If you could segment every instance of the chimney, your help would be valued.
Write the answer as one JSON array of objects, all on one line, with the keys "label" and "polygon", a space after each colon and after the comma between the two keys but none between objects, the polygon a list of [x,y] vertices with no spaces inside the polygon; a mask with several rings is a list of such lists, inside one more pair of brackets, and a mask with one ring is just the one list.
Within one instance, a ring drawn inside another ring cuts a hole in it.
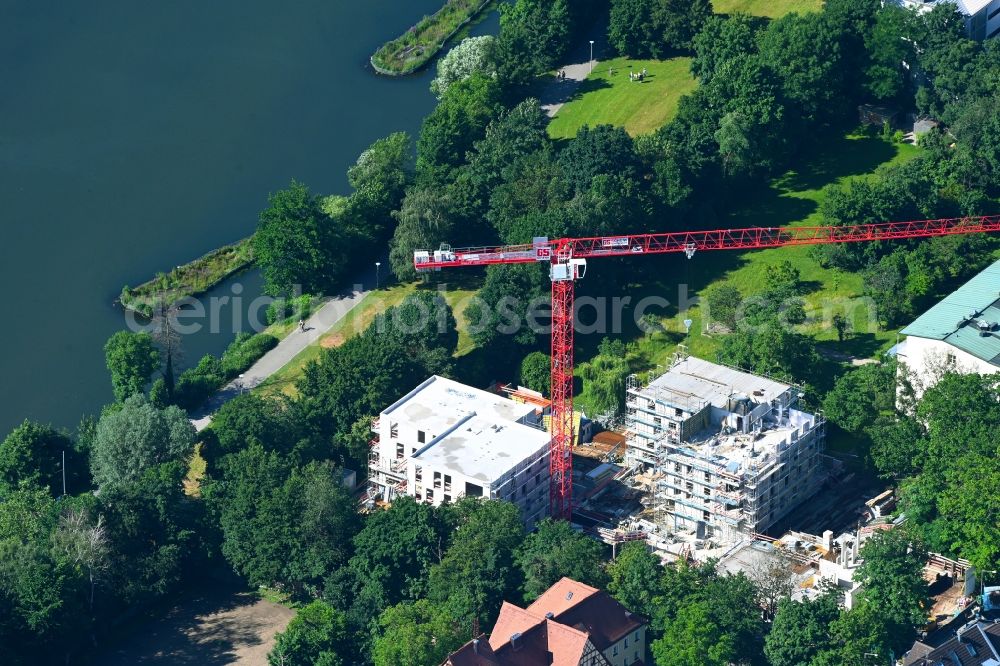
[{"label": "chimney", "polygon": [[544,617],[547,619],[552,620],[554,617],[554,613],[550,611],[548,612],[546,612]]},{"label": "chimney", "polygon": [[473,652],[478,655],[479,653],[479,640],[480,639],[476,638],[472,640],[472,644]]},{"label": "chimney", "polygon": [[833,533],[831,530],[827,530],[822,533],[823,541],[823,546],[826,551],[829,552],[832,550],[833,540]]},{"label": "chimney", "polygon": [[521,639],[522,635],[521,632],[516,632],[510,636],[510,643],[512,647],[512,650],[516,652],[522,648]]}]

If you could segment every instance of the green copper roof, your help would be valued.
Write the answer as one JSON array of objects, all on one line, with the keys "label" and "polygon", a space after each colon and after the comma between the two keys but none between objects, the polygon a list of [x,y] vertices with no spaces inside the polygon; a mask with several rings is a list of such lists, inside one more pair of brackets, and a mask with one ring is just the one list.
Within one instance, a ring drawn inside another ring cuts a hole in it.
[{"label": "green copper roof", "polygon": [[[997,261],[930,309],[901,331],[905,335],[920,337],[944,341],[987,362],[1000,367],[1000,261]],[[990,330],[984,332],[982,324]]]}]

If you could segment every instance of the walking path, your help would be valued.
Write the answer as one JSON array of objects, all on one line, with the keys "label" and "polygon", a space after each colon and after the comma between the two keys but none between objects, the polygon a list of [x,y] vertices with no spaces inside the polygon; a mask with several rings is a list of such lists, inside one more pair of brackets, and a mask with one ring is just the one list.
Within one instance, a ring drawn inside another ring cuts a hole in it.
[{"label": "walking path", "polygon": [[[208,426],[214,413],[224,404],[240,393],[258,386],[286,365],[307,347],[316,342],[365,298],[370,292],[376,281],[375,270],[369,270],[359,278],[352,288],[332,298],[306,320],[304,332],[297,328],[280,341],[276,347],[268,352],[238,378],[224,387],[197,412],[192,415],[191,421],[199,432]],[[382,266],[388,266],[387,258],[382,258]]]},{"label": "walking path", "polygon": [[[550,118],[554,117],[560,108],[571,99],[579,86],[591,73],[590,46],[589,42],[570,55],[571,63],[558,68],[556,72],[563,71],[566,79],[560,80],[556,78],[539,94],[539,100],[542,108]],[[599,60],[605,51],[604,37],[607,28],[601,23],[597,23],[592,31],[595,35],[593,70],[597,70],[600,65]]]},{"label": "walking path", "polygon": [[[566,65],[559,69],[565,73],[565,79],[561,80],[557,79],[550,84],[540,95],[541,106],[550,119],[554,117],[561,107],[570,100],[581,82],[589,76],[591,69],[591,62],[580,62]],[[594,65],[595,69],[600,64],[595,61]]]}]

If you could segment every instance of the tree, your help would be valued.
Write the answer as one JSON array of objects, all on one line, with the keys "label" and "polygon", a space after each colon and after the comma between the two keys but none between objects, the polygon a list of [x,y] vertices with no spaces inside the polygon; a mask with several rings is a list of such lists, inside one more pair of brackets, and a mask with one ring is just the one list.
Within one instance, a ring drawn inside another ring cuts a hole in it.
[{"label": "tree", "polygon": [[68,661],[71,653],[93,626],[87,605],[87,581],[60,552],[58,541],[54,548],[50,537],[59,526],[60,508],[56,501],[45,489],[24,487],[16,490],[0,502],[0,559],[4,564],[0,568],[0,644],[4,649],[4,659],[15,664],[55,663]]},{"label": "tree", "polygon": [[337,278],[345,267],[347,254],[344,243],[339,242],[339,235],[334,222],[324,214],[316,200],[305,185],[293,180],[289,187],[268,196],[268,207],[261,212],[252,245],[256,260],[264,276],[266,293],[275,296],[289,295],[298,287],[305,293],[319,294],[336,284]]},{"label": "tree", "polygon": [[402,603],[387,609],[378,619],[378,634],[375,639],[372,654],[375,666],[414,666],[418,664],[442,664],[450,653],[462,645],[465,634],[445,611],[425,599],[414,602]]},{"label": "tree", "polygon": [[662,33],[657,35],[656,26],[653,20],[658,0],[612,0],[608,30],[608,41],[620,54],[638,58],[652,57],[662,52]]},{"label": "tree", "polygon": [[920,465],[921,458],[926,448],[925,433],[919,422],[909,416],[895,417],[883,416],[875,419],[867,431],[872,440],[871,456],[876,468],[885,475],[899,478],[912,474]]},{"label": "tree", "polygon": [[703,84],[711,80],[724,63],[732,60],[750,57],[757,52],[757,36],[762,27],[762,20],[745,14],[736,14],[728,17],[718,16],[711,16],[693,39],[694,57],[691,64],[691,71]]},{"label": "tree", "polygon": [[663,637],[654,641],[651,646],[652,653],[657,666],[729,666],[736,651],[731,636],[723,631],[713,620],[708,601],[699,601],[681,607],[677,615],[666,623]]},{"label": "tree", "polygon": [[536,265],[496,265],[487,268],[485,281],[478,293],[478,297],[466,308],[465,317],[470,322],[469,333],[479,347],[492,347],[499,342],[527,344],[534,342],[536,334],[526,319],[530,306],[547,302],[542,286],[543,273]]},{"label": "tree", "polygon": [[699,33],[704,25],[714,14],[710,0],[661,0],[653,21],[659,23],[658,27],[662,27],[662,37],[666,47],[666,52],[688,51],[692,49],[694,37]]},{"label": "tree", "polygon": [[914,628],[923,624],[926,616],[925,608],[929,608],[928,586],[922,574],[927,555],[921,543],[915,540],[902,527],[878,532],[865,542],[860,551],[862,562],[855,574],[855,580],[863,585],[863,599],[893,626],[894,643],[898,649],[904,648],[912,639]]},{"label": "tree", "polygon": [[400,386],[414,386],[431,374],[447,374],[458,337],[456,322],[444,299],[436,293],[420,291],[380,315],[361,335],[350,338],[341,346],[325,350],[317,361],[308,364],[297,386],[301,398],[295,403],[297,416],[306,420],[312,437],[322,441],[349,433],[360,417],[378,413],[397,398]]},{"label": "tree", "polygon": [[465,162],[466,155],[476,142],[482,138],[490,121],[499,116],[501,107],[499,99],[500,91],[499,85],[493,78],[477,74],[450,85],[433,112],[424,119],[417,143],[417,170],[424,183],[443,183],[452,170]]},{"label": "tree", "polygon": [[107,366],[110,373],[115,398],[119,401],[123,401],[129,397],[143,392],[151,374],[160,367],[161,359],[150,335],[146,333],[135,333],[127,331],[118,331],[109,338],[104,348]]},{"label": "tree", "polygon": [[441,243],[453,241],[458,220],[455,204],[448,190],[444,188],[428,186],[411,189],[403,201],[401,209],[392,213],[398,223],[390,243],[389,263],[394,274],[401,280],[414,279],[417,275],[413,264],[414,250],[434,251]]},{"label": "tree", "polygon": [[283,398],[262,397],[255,393],[247,393],[235,397],[222,405],[212,418],[211,431],[215,436],[214,440],[202,445],[202,454],[214,470],[222,456],[238,452],[244,448],[252,441],[259,442],[266,450],[273,450],[285,455],[296,453],[302,455],[301,463],[313,458],[325,457],[309,439],[304,424],[291,403]]},{"label": "tree", "polygon": [[185,496],[182,483],[187,471],[186,464],[174,461],[149,467],[131,481],[102,488],[99,499],[100,513],[105,517],[109,549],[107,573],[108,586],[120,603],[128,606],[147,603],[173,592],[188,573],[199,570],[204,564],[201,554],[205,545],[200,536],[209,532],[203,513],[203,506]]},{"label": "tree", "polygon": [[394,501],[387,510],[377,512],[368,517],[363,528],[354,538],[354,553],[348,565],[353,582],[357,585],[356,597],[377,600],[378,612],[405,600],[413,601],[426,594],[428,572],[431,566],[441,560],[446,537],[444,524],[433,507],[416,501],[407,495]]},{"label": "tree", "polygon": [[765,639],[764,651],[770,666],[798,666],[810,663],[813,657],[831,645],[830,625],[840,614],[838,600],[839,594],[834,590],[828,590],[816,599],[805,599],[799,602],[787,598],[779,602],[771,628]]},{"label": "tree", "polygon": [[327,462],[313,462],[301,468],[292,466],[276,452],[267,452],[256,441],[223,461],[222,481],[209,484],[207,495],[218,515],[223,534],[222,551],[234,568],[254,585],[287,585],[296,596],[317,590],[331,573],[346,563],[351,553],[351,540],[358,530],[358,518],[352,496],[342,483],[340,470]]},{"label": "tree", "polygon": [[781,82],[784,95],[800,113],[802,119],[810,127],[831,121],[843,114],[847,107],[839,35],[822,13],[797,14],[792,12],[770,23],[760,36],[759,49],[761,60],[774,70]]},{"label": "tree", "polygon": [[354,651],[348,642],[346,622],[344,614],[321,600],[315,600],[299,610],[284,631],[277,634],[274,646],[268,656],[269,666],[340,666],[345,663],[344,655],[352,655]]},{"label": "tree", "polygon": [[754,164],[753,146],[751,142],[753,128],[749,119],[738,112],[730,112],[723,117],[715,137],[718,144],[724,172],[730,176],[749,174]]},{"label": "tree", "polygon": [[632,139],[623,128],[609,125],[599,125],[593,128],[585,126],[579,130],[575,139],[560,153],[559,162],[568,181],[578,192],[589,189],[594,177],[602,174],[619,176],[627,180],[636,179],[638,172],[638,161]]},{"label": "tree", "polygon": [[888,5],[877,12],[874,25],[865,40],[866,49],[870,56],[870,62],[865,73],[864,89],[875,101],[890,102],[899,98],[905,89],[906,83],[904,63],[913,61],[908,26],[911,20],[910,11],[900,6]]},{"label": "tree", "polygon": [[390,214],[399,208],[406,187],[412,176],[408,167],[412,142],[407,133],[397,132],[375,142],[359,156],[356,162],[348,171],[348,180],[355,190],[350,199],[350,207],[357,213],[359,221],[363,221],[357,230],[360,237],[371,242],[383,240],[387,233]]},{"label": "tree", "polygon": [[66,461],[66,492],[71,495],[81,492],[89,486],[85,457],[77,452],[74,442],[67,435],[49,427],[26,421],[11,432],[0,444],[0,498],[23,483],[33,486],[47,488],[54,497],[63,494],[63,453]]},{"label": "tree", "polygon": [[887,363],[866,365],[850,370],[837,379],[832,390],[827,395],[823,403],[823,410],[828,420],[855,436],[861,436],[875,423],[880,414],[892,414],[895,406],[897,364],[893,361]]},{"label": "tree", "polygon": [[609,577],[608,592],[632,612],[652,618],[655,598],[660,587],[660,580],[663,576],[663,568],[658,557],[652,553],[644,541],[635,541],[624,544],[620,549],[617,558],[608,565],[608,573]]},{"label": "tree", "polygon": [[509,84],[519,86],[529,83],[533,77],[553,68],[561,61],[567,50],[572,23],[572,19],[567,0],[518,0],[500,5],[500,33],[497,43],[498,73],[500,78]]},{"label": "tree", "polygon": [[788,328],[771,315],[758,325],[744,327],[724,339],[720,356],[723,361],[738,366],[762,373],[783,375],[803,380],[815,371],[815,366],[819,359],[813,340]]},{"label": "tree", "polygon": [[466,79],[475,74],[493,78],[496,74],[495,54],[494,56],[496,38],[491,35],[469,37],[463,40],[437,61],[437,76],[431,83],[431,90],[440,100],[452,84]]},{"label": "tree", "polygon": [[563,577],[568,577],[579,582],[598,588],[604,588],[606,577],[603,568],[603,547],[599,542],[572,529],[568,522],[548,518],[537,524],[536,531],[527,536],[515,556],[515,560],[520,568],[524,582],[522,588],[525,601],[530,603]]},{"label": "tree", "polygon": [[186,414],[174,405],[158,410],[142,394],[127,398],[119,409],[105,413],[98,423],[91,456],[91,471],[94,480],[102,489],[106,486],[126,484],[139,478],[148,469],[160,463],[184,459],[193,451],[195,440],[195,431]]},{"label": "tree", "polygon": [[886,328],[893,326],[909,313],[911,304],[904,298],[900,298],[900,294],[905,294],[905,283],[903,270],[899,261],[902,255],[889,255],[867,269],[864,273],[864,294],[874,301],[880,322]]},{"label": "tree", "polygon": [[717,320],[733,332],[737,327],[737,317],[744,299],[738,288],[727,282],[713,284],[706,289],[704,297],[708,307],[705,318],[706,325]]},{"label": "tree", "polygon": [[528,354],[522,361],[520,371],[520,382],[523,386],[540,392],[547,395],[550,391],[551,375],[550,360],[549,356],[541,352],[536,351]]},{"label": "tree", "polygon": [[451,618],[462,623],[463,631],[470,632],[473,619],[478,618],[481,626],[485,626],[497,613],[503,600],[510,598],[518,587],[518,568],[515,561],[515,551],[522,542],[524,534],[518,507],[512,503],[466,498],[455,506],[458,525],[448,549],[440,563],[430,569],[428,598],[431,602],[447,610]]}]

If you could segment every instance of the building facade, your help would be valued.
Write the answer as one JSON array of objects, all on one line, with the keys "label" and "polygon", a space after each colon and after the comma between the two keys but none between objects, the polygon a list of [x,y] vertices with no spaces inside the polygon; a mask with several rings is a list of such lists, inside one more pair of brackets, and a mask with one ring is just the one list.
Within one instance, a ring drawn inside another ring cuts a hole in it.
[{"label": "building facade", "polygon": [[934,306],[900,332],[908,337],[890,350],[900,360],[900,373],[905,372],[918,398],[947,372],[990,374],[1000,372],[1000,260],[987,268]]},{"label": "building facade", "polygon": [[818,459],[826,437],[823,418],[795,408],[802,394],[793,386],[692,357],[678,359],[667,371],[644,387],[631,377],[627,389],[628,465],[639,468],[654,477],[653,505],[659,515],[656,521],[671,532],[695,532],[699,537],[735,541],[748,532],[763,532],[818,490],[823,480]]},{"label": "building facade", "polygon": [[432,376],[383,411],[374,422],[369,461],[370,492],[389,502],[403,494],[433,505],[452,502],[468,496],[510,501],[520,507],[525,524],[529,527],[548,513],[550,435],[542,429],[541,412],[535,405],[516,402],[500,395],[477,389],[437,376]]}]

